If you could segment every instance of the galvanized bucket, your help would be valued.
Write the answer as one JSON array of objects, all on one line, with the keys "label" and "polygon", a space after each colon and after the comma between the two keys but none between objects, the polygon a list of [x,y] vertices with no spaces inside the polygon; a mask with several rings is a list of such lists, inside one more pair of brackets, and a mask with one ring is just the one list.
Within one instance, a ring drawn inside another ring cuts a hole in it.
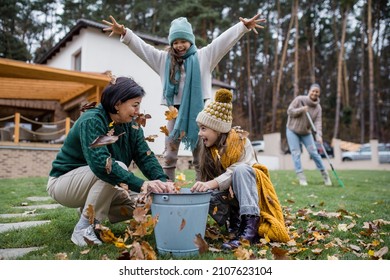
[{"label": "galvanized bucket", "polygon": [[191,193],[189,189],[183,188],[180,193],[174,194],[163,193],[163,194],[154,193],[151,208],[152,216],[158,216],[158,222],[154,230],[157,248],[159,254],[171,254],[177,257],[196,255],[200,252],[193,241],[198,233],[204,238],[211,194],[211,192],[199,192]]}]

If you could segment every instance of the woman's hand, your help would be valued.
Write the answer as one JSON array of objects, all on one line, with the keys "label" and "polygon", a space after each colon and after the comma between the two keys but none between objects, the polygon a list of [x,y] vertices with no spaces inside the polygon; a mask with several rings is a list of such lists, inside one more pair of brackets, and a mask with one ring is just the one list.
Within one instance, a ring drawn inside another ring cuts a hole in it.
[{"label": "woman's hand", "polygon": [[258,33],[256,29],[257,28],[263,29],[265,27],[263,26],[262,26],[258,23],[262,23],[266,22],[266,19],[258,19],[260,15],[261,14],[258,14],[256,15],[250,19],[240,17],[239,19],[248,29],[253,30],[257,35]]},{"label": "woman's hand", "polygon": [[175,190],[174,183],[172,182],[163,182],[159,180],[155,180],[153,181],[145,181],[142,187],[141,186],[141,191],[147,193],[153,192],[156,193],[174,193],[176,189]]},{"label": "woman's hand", "polygon": [[103,29],[103,31],[111,31],[111,33],[109,35],[110,38],[113,34],[117,34],[123,36],[126,34],[126,30],[125,26],[118,23],[116,21],[113,16],[109,15],[111,22],[104,20],[102,22],[109,26],[109,27]]}]

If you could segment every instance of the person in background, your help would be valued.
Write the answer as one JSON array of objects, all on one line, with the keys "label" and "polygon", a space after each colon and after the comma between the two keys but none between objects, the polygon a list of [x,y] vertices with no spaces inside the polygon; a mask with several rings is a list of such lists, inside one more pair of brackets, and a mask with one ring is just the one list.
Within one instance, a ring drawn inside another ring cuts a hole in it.
[{"label": "person in background", "polygon": [[317,168],[321,173],[325,186],[331,186],[332,184],[328,173],[324,166],[322,159],[318,152],[314,139],[310,122],[306,114],[308,111],[317,131],[316,136],[316,141],[322,144],[322,109],[320,103],[320,86],[315,83],[310,86],[308,95],[301,95],[296,97],[290,104],[287,111],[288,117],[286,128],[286,135],[294,166],[299,182],[300,186],[307,186],[308,184],[301,163],[301,143],[305,146],[308,152],[315,163]]},{"label": "person in background", "polygon": [[221,89],[216,92],[215,101],[209,103],[198,115],[196,120],[199,126],[199,135],[202,142],[200,150],[200,169],[201,181],[196,182],[191,188],[191,192],[201,192],[212,191],[209,213],[220,226],[226,225],[232,239],[222,245],[223,249],[232,250],[241,245],[244,239],[253,244],[258,242],[260,237],[268,237],[271,241],[286,242],[290,239],[287,232],[281,207],[269,175],[268,169],[263,165],[257,162],[256,156],[250,141],[247,137],[246,132],[236,127],[232,127],[232,93],[226,89]]},{"label": "person in background", "polygon": [[[107,218],[110,222],[114,223],[130,219],[135,208],[137,195],[141,192],[174,192],[173,183],[166,182],[168,179],[161,166],[145,141],[142,128],[133,119],[138,116],[142,99],[146,93],[134,80],[124,77],[119,77],[111,82],[103,91],[101,98],[101,104],[84,112],[69,131],[64,143],[52,164],[47,186],[47,190],[50,196],[59,203],[67,207],[79,208],[81,212],[80,218],[74,229],[71,239],[74,244],[81,246],[103,243],[97,237],[94,229],[96,224],[100,223]],[[148,180],[141,179],[128,170],[128,167],[133,160]],[[91,223],[90,210],[91,205],[95,214],[95,218]]]},{"label": "person in background", "polygon": [[121,36],[120,41],[129,47],[133,52],[150,66],[160,77],[163,88],[162,104],[167,106],[178,117],[168,121],[167,128],[170,133],[165,140],[164,162],[163,169],[170,179],[174,181],[180,143],[184,144],[185,149],[191,149],[193,156],[193,163],[199,180],[198,155],[198,128],[195,120],[198,114],[203,108],[205,101],[211,98],[212,80],[212,71],[220,61],[244,34],[252,30],[257,34],[256,28],[264,28],[259,24],[265,22],[265,19],[259,19],[259,14],[249,19],[239,17],[239,22],[221,34],[208,45],[200,49],[196,47],[192,26],[185,17],[176,18],[171,23],[168,36],[169,46],[168,50],[160,50],[146,43],[131,30],[120,24],[110,15],[111,22],[103,20],[108,26],[104,31],[111,31],[110,35],[117,34]]}]

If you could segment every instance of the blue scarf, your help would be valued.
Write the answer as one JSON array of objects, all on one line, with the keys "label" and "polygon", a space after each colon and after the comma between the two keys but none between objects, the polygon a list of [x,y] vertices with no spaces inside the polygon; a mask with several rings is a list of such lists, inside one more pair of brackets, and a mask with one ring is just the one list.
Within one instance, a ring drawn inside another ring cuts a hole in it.
[{"label": "blue scarf", "polygon": [[[170,133],[169,137],[173,139],[177,139],[184,135],[182,132],[186,133],[181,139],[185,146],[185,149],[189,149],[194,150],[197,143],[199,129],[196,120],[198,113],[202,111],[204,106],[201,82],[200,68],[197,53],[197,49],[195,45],[192,45],[183,57],[186,76],[184,83],[183,93],[177,119],[176,120],[174,128]],[[169,78],[170,65],[171,61],[171,55],[168,53],[165,72],[164,95],[168,106],[174,105],[174,96],[178,94],[179,84],[172,84]],[[178,69],[175,74],[175,80],[180,82],[180,69]]]}]

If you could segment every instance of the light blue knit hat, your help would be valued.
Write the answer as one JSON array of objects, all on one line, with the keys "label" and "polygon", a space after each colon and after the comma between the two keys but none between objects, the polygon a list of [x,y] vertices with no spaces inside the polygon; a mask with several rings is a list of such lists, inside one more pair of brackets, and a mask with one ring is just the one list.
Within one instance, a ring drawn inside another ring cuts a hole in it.
[{"label": "light blue knit hat", "polygon": [[187,18],[183,17],[179,17],[171,22],[168,39],[170,46],[173,42],[178,39],[183,39],[188,41],[192,44],[196,43],[195,42],[195,37],[193,33],[192,26],[187,20]]}]

